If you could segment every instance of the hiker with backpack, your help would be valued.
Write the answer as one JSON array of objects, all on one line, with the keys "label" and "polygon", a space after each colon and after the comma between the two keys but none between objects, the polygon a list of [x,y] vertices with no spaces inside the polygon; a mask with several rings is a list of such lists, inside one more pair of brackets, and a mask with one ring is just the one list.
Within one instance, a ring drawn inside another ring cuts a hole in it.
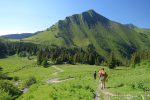
[{"label": "hiker with backpack", "polygon": [[101,84],[101,89],[104,89],[105,87],[105,83],[108,76],[103,67],[102,69],[100,69],[98,73]]}]

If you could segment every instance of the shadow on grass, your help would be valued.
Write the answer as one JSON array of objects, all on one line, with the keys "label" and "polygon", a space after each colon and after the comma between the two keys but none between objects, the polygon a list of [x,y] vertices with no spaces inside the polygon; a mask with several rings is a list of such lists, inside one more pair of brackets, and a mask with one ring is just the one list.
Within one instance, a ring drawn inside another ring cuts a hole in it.
[{"label": "shadow on grass", "polygon": [[124,85],[122,82],[121,84],[114,86],[110,86],[106,87],[107,89],[112,88],[117,88],[125,86]]},{"label": "shadow on grass", "polygon": [[117,69],[113,69],[116,70],[129,70],[129,68],[115,68]]}]

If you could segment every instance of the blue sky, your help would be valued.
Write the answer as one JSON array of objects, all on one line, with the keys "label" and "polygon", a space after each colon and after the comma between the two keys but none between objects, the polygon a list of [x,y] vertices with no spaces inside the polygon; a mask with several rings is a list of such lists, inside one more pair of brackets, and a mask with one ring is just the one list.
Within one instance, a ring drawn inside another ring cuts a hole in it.
[{"label": "blue sky", "polygon": [[145,28],[150,28],[150,8],[149,3],[150,5],[150,0],[0,0],[0,35],[5,34],[10,34],[28,32],[34,32],[46,29],[59,20],[71,15],[74,14],[80,13],[87,10],[92,9],[99,13],[100,14],[112,20],[117,21],[124,24],[128,23],[132,23],[140,27]]}]

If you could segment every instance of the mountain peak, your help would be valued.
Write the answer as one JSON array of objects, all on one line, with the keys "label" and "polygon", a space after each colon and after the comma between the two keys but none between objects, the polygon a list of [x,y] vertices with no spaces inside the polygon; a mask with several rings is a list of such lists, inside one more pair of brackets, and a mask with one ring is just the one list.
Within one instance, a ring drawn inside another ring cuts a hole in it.
[{"label": "mountain peak", "polygon": [[103,24],[101,25],[108,27],[106,26],[110,26],[110,22],[112,22],[110,20],[94,11],[95,10],[89,9],[91,10],[88,10],[84,12],[83,12],[80,14],[75,14],[71,16],[66,17],[66,19],[65,20],[61,20],[58,22],[60,27],[63,26],[68,26],[68,27],[74,23],[78,24],[76,25],[82,25],[80,24],[84,25],[84,24],[88,25],[89,28],[93,27],[98,24]]},{"label": "mountain peak", "polygon": [[92,9],[90,9],[85,12],[92,13],[97,13]]},{"label": "mountain peak", "polygon": [[84,12],[80,13],[83,14],[88,14],[92,16],[96,15],[100,15],[92,9],[91,9],[89,10],[88,10]]},{"label": "mountain peak", "polygon": [[91,26],[98,24],[96,23],[100,23],[106,26],[109,24],[110,20],[103,16],[94,11],[95,10],[89,9],[91,10],[88,10],[82,13],[81,16],[83,17],[84,21],[85,21],[89,24],[91,25],[89,26],[93,25]]},{"label": "mountain peak", "polygon": [[138,27],[131,23],[129,24],[125,24],[126,27],[127,25],[127,27],[132,29],[137,28],[138,28]]}]

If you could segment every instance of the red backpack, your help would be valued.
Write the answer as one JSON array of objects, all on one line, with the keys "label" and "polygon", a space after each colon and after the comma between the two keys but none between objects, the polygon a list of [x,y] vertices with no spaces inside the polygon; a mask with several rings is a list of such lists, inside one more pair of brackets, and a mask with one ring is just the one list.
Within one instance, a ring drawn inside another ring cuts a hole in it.
[{"label": "red backpack", "polygon": [[99,72],[101,78],[101,76],[105,76],[106,72],[102,70]]}]

